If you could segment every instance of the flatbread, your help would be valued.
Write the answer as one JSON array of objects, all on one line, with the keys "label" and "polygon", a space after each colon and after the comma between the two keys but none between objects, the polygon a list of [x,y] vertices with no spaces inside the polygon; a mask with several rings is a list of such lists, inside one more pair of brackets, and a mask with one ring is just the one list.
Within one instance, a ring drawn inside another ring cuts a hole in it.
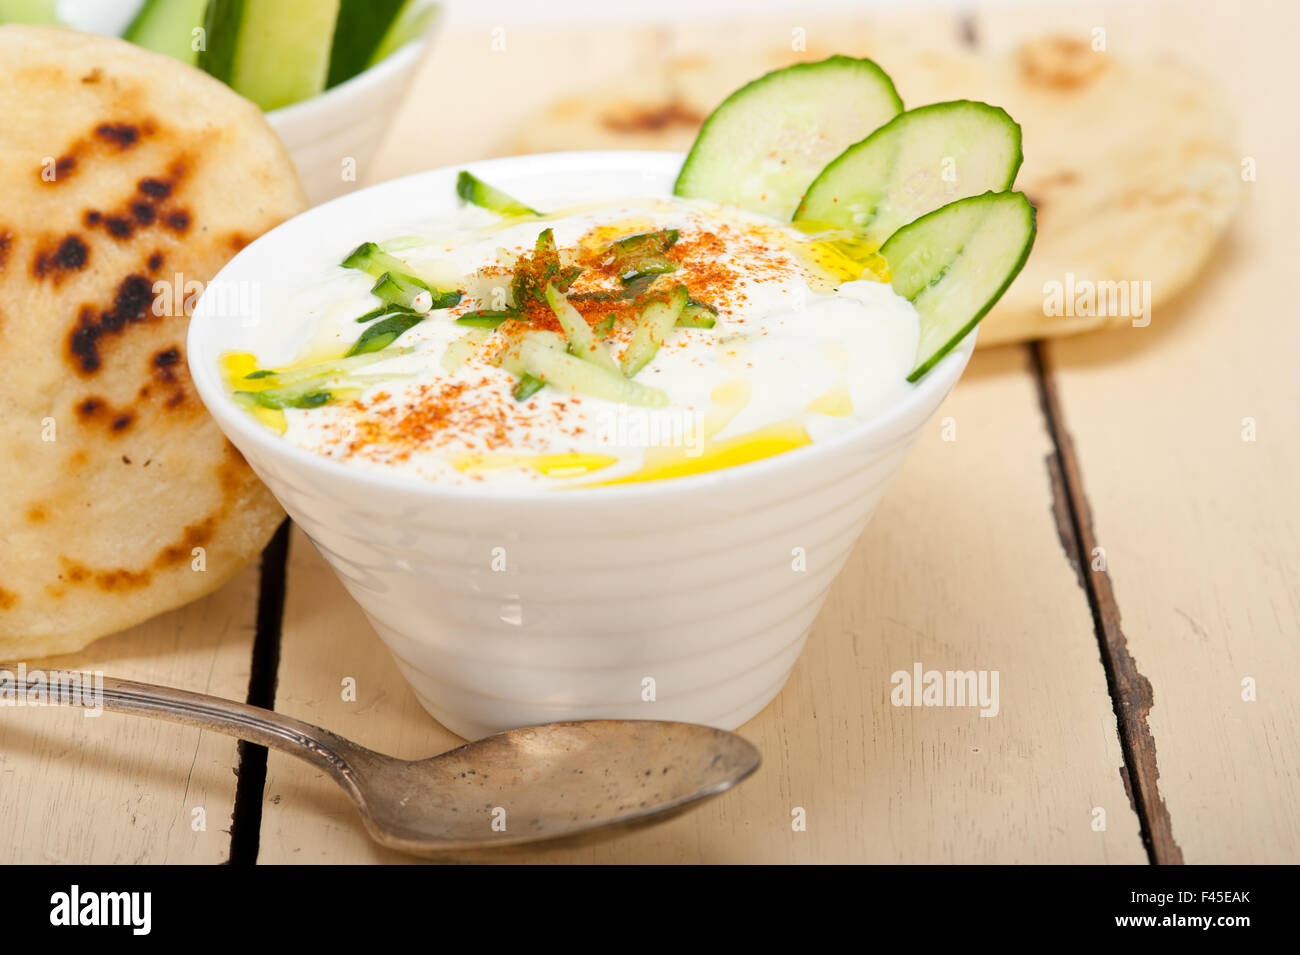
[{"label": "flatbread", "polygon": [[[907,107],[957,98],[980,99],[1003,107],[1022,125],[1025,159],[1016,184],[1038,207],[1038,237],[1024,271],[981,325],[980,345],[1034,339],[1159,318],[1159,307],[1185,288],[1205,267],[1239,204],[1242,182],[1232,112],[1209,81],[1173,60],[1133,62],[1093,49],[1080,38],[1047,35],[1004,54],[980,55],[953,44],[927,48],[845,29],[837,49],[691,55],[666,62],[658,69],[640,69],[636,79],[602,84],[599,92],[567,97],[523,124],[509,146],[510,153],[589,148],[687,150],[704,118],[727,94],[749,79],[789,62],[818,59],[832,52],[871,56],[891,75]],[[1127,311],[1094,302],[1090,314],[1053,314],[1049,282],[1086,309],[1086,288],[1112,290],[1121,281],[1140,296],[1149,289],[1152,314],[1139,315],[1131,296]]]},{"label": "flatbread", "polygon": [[5,365],[0,394],[0,660],[65,653],[216,589],[259,552],[283,516],[277,504],[204,410],[189,378],[186,361],[187,297],[154,294],[173,286],[192,295],[244,244],[307,205],[289,157],[257,108],[199,70],[115,39],[56,28],[3,26],[0,33],[0,350]]}]

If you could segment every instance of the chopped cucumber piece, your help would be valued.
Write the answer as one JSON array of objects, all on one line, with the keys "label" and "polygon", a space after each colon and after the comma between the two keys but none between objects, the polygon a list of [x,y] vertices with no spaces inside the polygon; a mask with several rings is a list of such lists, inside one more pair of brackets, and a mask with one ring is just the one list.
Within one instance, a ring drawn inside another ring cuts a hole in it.
[{"label": "chopped cucumber piece", "polygon": [[[523,332],[523,336],[498,353],[494,362],[511,374],[518,376],[525,374],[520,355],[524,343],[529,342],[561,352],[566,350],[567,342],[562,335],[551,331],[530,329]],[[520,327],[527,329],[526,324]]]},{"label": "chopped cucumber piece", "polygon": [[354,249],[341,263],[342,267],[361,270],[375,278],[386,272],[393,272],[410,274],[405,262],[384,250],[375,242],[366,242]]},{"label": "chopped cucumber piece", "polygon": [[679,230],[668,229],[650,233],[637,234],[614,242],[607,251],[608,262],[616,271],[625,287],[650,277],[677,271],[677,263],[667,257],[666,252],[679,239]]},{"label": "chopped cucumber piece", "polygon": [[[434,309],[450,308],[459,303],[463,295],[459,291],[439,289],[410,272],[405,263],[396,257],[383,251],[376,243],[366,242],[354,249],[341,263],[342,267],[360,270],[379,280],[372,291],[390,304],[424,312]],[[426,297],[419,297],[420,289],[427,293]],[[420,305],[413,304],[418,299]]]},{"label": "chopped cucumber piece", "polygon": [[486,330],[481,328],[471,328],[465,334],[449,343],[443,353],[440,363],[443,369],[450,374],[454,373],[462,367],[468,359],[478,351],[490,333]]},{"label": "chopped cucumber piece", "polygon": [[245,381],[265,379],[271,376],[275,379],[273,386],[277,387],[308,382],[319,382],[325,379],[351,374],[360,368],[409,353],[409,349],[397,348],[388,351],[376,350],[357,354],[353,356],[330,360],[285,370],[267,369],[255,372],[245,377]]},{"label": "chopped cucumber piece", "polygon": [[710,305],[689,297],[676,323],[677,327],[712,329],[716,323],[717,309]]},{"label": "chopped cucumber piece", "polygon": [[707,118],[679,174],[674,190],[677,196],[704,198],[762,213],[778,219],[789,220],[810,183],[831,160],[900,112],[903,105],[889,77],[871,60],[834,56],[819,62],[798,64],[769,73],[734,92]]},{"label": "chopped cucumber piece", "polygon": [[622,373],[630,379],[651,361],[670,330],[676,323],[687,303],[689,297],[685,285],[678,285],[664,297],[655,299],[646,306],[637,320],[637,327],[622,359]]},{"label": "chopped cucumber piece", "polygon": [[203,26],[208,0],[147,0],[123,35],[123,38],[144,48],[168,55],[192,66],[197,62],[199,54],[195,40],[195,31]]},{"label": "chopped cucumber piece", "polygon": [[569,344],[569,351],[577,357],[591,362],[614,373],[620,373],[619,365],[602,341],[598,341],[583,315],[574,308],[552,284],[547,284],[545,292],[547,301],[562,327]]},{"label": "chopped cucumber piece", "polygon": [[621,375],[566,353],[549,348],[536,342],[525,341],[521,348],[521,359],[526,373],[543,382],[572,391],[620,403],[653,407],[663,407],[669,403],[667,394],[661,390],[628,380]]},{"label": "chopped cucumber piece", "polygon": [[345,357],[349,357],[379,351],[389,346],[406,331],[423,321],[424,315],[411,313],[394,314],[367,327],[362,334],[347,352]]},{"label": "chopped cucumber piece", "polygon": [[893,290],[913,303],[920,317],[921,333],[916,364],[906,380],[915,382],[952,350],[992,307],[1024,266],[1035,236],[1035,209],[1021,192],[989,193],[952,202],[910,223],[891,236],[879,252],[888,262]]},{"label": "chopped cucumber piece", "polygon": [[522,312],[515,310],[504,309],[506,310],[481,310],[468,312],[454,319],[459,324],[467,326],[483,328],[495,328],[507,320],[520,320],[523,316]]},{"label": "chopped cucumber piece", "polygon": [[543,380],[525,372],[520,378],[512,390],[512,397],[517,401],[525,401],[544,388],[546,384]]},{"label": "chopped cucumber piece", "polygon": [[795,214],[795,220],[813,225],[846,228],[862,235],[870,247],[877,248],[903,225],[952,201],[990,191],[999,192],[1011,187],[1022,159],[1020,126],[1002,109],[983,103],[962,100],[928,105],[902,113],[833,160],[814,180]]},{"label": "chopped cucumber piece", "polygon": [[254,392],[236,391],[235,395],[246,402],[250,401],[265,408],[276,409],[283,409],[288,407],[304,409],[318,407],[331,401],[332,393],[327,390],[319,390],[319,383],[312,382],[305,386],[289,386]]},{"label": "chopped cucumber piece", "polygon": [[458,175],[456,189],[458,196],[468,202],[503,216],[541,215],[541,213],[504,192],[482,181],[467,171],[462,170]]},{"label": "chopped cucumber piece", "polygon": [[207,48],[199,53],[197,65],[268,111],[312,97],[324,90],[340,0],[210,0],[205,19]]},{"label": "chopped cucumber piece", "polygon": [[386,302],[407,311],[418,313],[422,315],[430,311],[433,306],[433,297],[427,286],[420,282],[410,279],[399,273],[385,272],[376,282],[370,291]]}]

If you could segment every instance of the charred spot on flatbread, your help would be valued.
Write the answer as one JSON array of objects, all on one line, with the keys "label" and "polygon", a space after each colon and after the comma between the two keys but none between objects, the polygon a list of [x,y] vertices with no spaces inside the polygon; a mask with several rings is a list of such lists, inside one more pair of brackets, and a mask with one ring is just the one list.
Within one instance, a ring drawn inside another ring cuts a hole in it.
[{"label": "charred spot on flatbread", "polygon": [[625,103],[601,113],[600,121],[608,129],[623,133],[659,131],[674,127],[697,128],[703,121],[705,116],[679,98],[673,97],[658,103]]},{"label": "charred spot on flatbread", "polygon": [[40,248],[34,254],[31,265],[31,272],[34,278],[39,279],[49,278],[58,284],[68,273],[79,271],[86,267],[89,256],[89,249],[84,240],[77,233],[69,233],[52,247]]},{"label": "charred spot on flatbread", "polygon": [[1088,85],[1098,78],[1111,64],[1105,52],[1095,51],[1089,43],[1080,38],[1071,36],[1048,36],[1022,44],[1018,52],[1018,59],[1023,79],[1030,85],[1055,90],[1076,90]]},{"label": "charred spot on flatbread", "polygon": [[155,318],[152,307],[154,301],[153,286],[147,277],[137,274],[132,274],[123,279],[117,288],[111,305],[101,310],[85,304],[80,308],[75,325],[68,336],[68,351],[75,368],[84,376],[92,375],[101,369],[103,361],[101,352],[105,336],[122,335],[129,327]]}]

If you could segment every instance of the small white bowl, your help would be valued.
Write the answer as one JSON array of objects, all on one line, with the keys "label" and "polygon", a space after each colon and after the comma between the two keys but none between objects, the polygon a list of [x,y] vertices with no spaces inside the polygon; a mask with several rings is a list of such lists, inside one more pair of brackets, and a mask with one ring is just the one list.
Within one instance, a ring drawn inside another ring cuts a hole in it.
[{"label": "small white bowl", "polygon": [[265,113],[267,119],[289,149],[310,204],[316,205],[356,189],[394,114],[427,50],[434,24],[420,36],[411,40],[378,63],[350,79],[314,97]]},{"label": "small white bowl", "polygon": [[[683,478],[602,488],[510,491],[444,486],[354,468],[298,448],[262,427],[227,397],[218,368],[219,355],[229,350],[254,350],[258,330],[221,316],[206,294],[193,312],[188,341],[189,364],[198,392],[218,423],[337,572],[393,654],[424,707],[446,727],[467,738],[546,721],[597,718],[677,719],[734,729],[761,710],[782,688],[835,578],[921,428],[958,379],[974,347],[974,334],[940,362],[906,398],[877,417],[834,438],[749,464]],[[308,211],[271,231],[240,252],[215,279],[227,283],[305,283],[362,240],[382,240],[420,209],[433,216],[456,206],[454,167],[383,183]],[[467,167],[495,185],[545,207],[578,200],[668,194],[683,157],[655,152],[589,152],[517,157],[474,163]],[[795,569],[794,548],[803,548],[807,568]],[[505,570],[494,569],[494,557],[504,554]]]}]

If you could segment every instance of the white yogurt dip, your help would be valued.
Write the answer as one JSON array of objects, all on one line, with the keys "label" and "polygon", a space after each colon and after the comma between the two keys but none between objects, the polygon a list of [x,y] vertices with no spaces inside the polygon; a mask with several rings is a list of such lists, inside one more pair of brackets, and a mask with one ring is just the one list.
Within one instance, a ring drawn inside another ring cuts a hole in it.
[{"label": "white yogurt dip", "polygon": [[[785,224],[716,204],[676,199],[638,199],[582,206],[541,217],[504,220],[474,207],[382,236],[342,236],[337,258],[361,241],[373,240],[434,286],[465,291],[456,307],[434,310],[348,379],[329,389],[330,400],[318,406],[259,413],[295,445],[356,467],[399,472],[417,480],[508,487],[564,487],[677,476],[734,465],[817,442],[863,422],[904,397],[914,386],[904,380],[916,357],[919,321],[913,306],[876,277],[843,282],[820,265],[808,236]],[[656,278],[650,292],[684,284],[692,298],[717,308],[713,328],[673,327],[651,360],[631,379],[666,396],[656,408],[622,403],[550,384],[520,402],[512,394],[520,378],[500,365],[503,351],[528,327],[561,328],[545,306],[497,329],[471,329],[455,320],[469,312],[509,307],[511,270],[549,227],[564,265],[584,268],[566,292],[611,357],[623,359],[645,301],[599,302],[590,298],[623,287],[601,264],[610,243],[627,236],[674,228],[679,236],[666,253],[676,270]],[[322,261],[319,281],[262,304],[277,321],[263,323],[251,355],[228,356],[227,375],[233,389],[252,391],[283,378],[244,377],[255,369],[282,369],[342,355],[366,328],[355,320],[380,304],[370,292],[374,277]]]}]

